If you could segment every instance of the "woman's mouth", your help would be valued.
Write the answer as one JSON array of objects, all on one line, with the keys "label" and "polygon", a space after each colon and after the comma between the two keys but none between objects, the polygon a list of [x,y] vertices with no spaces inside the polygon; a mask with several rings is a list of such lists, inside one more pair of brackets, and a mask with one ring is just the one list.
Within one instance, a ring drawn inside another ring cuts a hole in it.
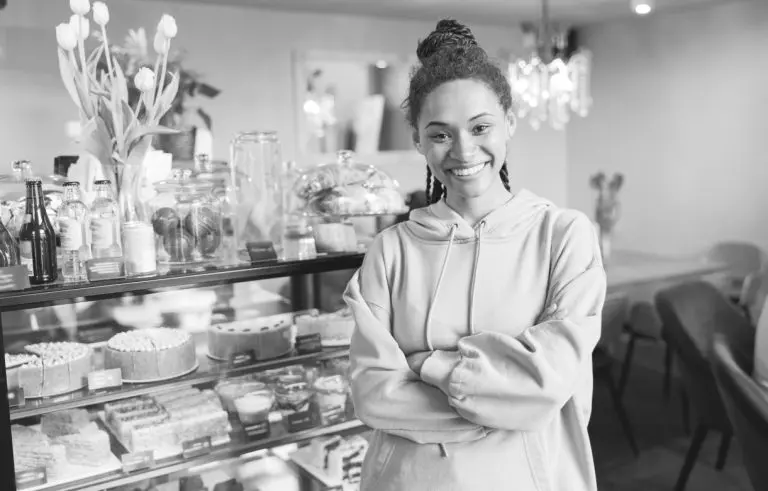
[{"label": "woman's mouth", "polygon": [[484,162],[472,166],[450,169],[449,172],[453,175],[459,177],[468,177],[473,176],[477,174],[485,168],[485,166],[489,165],[489,162]]}]

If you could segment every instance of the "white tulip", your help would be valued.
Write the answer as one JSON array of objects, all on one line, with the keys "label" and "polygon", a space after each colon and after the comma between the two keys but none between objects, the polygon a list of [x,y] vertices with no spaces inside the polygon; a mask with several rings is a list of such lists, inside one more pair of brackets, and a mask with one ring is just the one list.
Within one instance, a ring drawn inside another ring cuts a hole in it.
[{"label": "white tulip", "polygon": [[178,30],[176,22],[174,18],[170,15],[164,14],[158,24],[157,30],[161,32],[165,38],[169,39],[173,39],[176,35]]},{"label": "white tulip", "polygon": [[88,19],[77,14],[73,14],[70,19],[70,25],[75,35],[81,39],[84,40],[88,38],[89,32],[90,27]]},{"label": "white tulip", "polygon": [[159,29],[155,35],[153,45],[154,49],[157,54],[164,54],[168,51],[168,46],[167,39]]},{"label": "white tulip", "polygon": [[110,20],[110,16],[108,8],[105,3],[100,1],[96,1],[93,5],[93,19],[95,23],[101,26],[105,26]]},{"label": "white tulip", "polygon": [[90,0],[70,0],[69,2],[72,12],[78,15],[84,16],[89,12],[90,8]]},{"label": "white tulip", "polygon": [[143,92],[148,92],[153,91],[155,84],[155,76],[154,72],[150,69],[146,67],[142,67],[137,73],[134,78],[134,83],[137,89]]},{"label": "white tulip", "polygon": [[70,24],[66,23],[61,23],[56,26],[56,38],[58,43],[61,48],[67,51],[71,51],[76,47],[77,43],[77,38]]}]

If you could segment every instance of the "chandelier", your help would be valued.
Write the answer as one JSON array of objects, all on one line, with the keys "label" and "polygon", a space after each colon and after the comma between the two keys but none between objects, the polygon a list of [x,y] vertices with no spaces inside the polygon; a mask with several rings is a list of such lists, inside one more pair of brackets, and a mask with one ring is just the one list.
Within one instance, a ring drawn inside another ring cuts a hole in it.
[{"label": "chandelier", "polygon": [[510,83],[517,107],[517,117],[528,119],[530,125],[536,130],[548,122],[553,129],[563,130],[569,121],[571,112],[586,118],[592,103],[590,90],[591,55],[587,50],[579,49],[569,55],[568,50],[567,31],[549,24],[549,0],[542,0],[542,9],[541,22],[538,28],[530,24],[522,24],[524,47],[529,55],[511,62],[509,66]]}]

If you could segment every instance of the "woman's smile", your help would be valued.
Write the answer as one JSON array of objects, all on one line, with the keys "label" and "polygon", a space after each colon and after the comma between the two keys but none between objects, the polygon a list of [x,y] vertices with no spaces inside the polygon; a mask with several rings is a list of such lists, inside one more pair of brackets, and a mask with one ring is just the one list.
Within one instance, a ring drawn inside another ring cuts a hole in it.
[{"label": "woman's smile", "polygon": [[490,161],[487,161],[476,164],[470,165],[465,165],[460,167],[452,168],[447,171],[449,173],[454,177],[462,179],[466,179],[475,177],[483,170],[490,165]]}]

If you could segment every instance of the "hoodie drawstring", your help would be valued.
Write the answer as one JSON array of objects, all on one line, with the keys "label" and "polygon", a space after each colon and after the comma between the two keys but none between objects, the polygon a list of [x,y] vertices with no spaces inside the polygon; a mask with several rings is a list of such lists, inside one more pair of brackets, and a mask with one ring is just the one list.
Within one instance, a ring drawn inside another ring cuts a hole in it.
[{"label": "hoodie drawstring", "polygon": [[429,351],[434,351],[434,347],[431,340],[431,320],[434,306],[436,303],[440,288],[445,272],[458,225],[452,224],[451,228],[448,246],[445,252],[442,265],[432,297],[427,314],[425,332],[427,346]]},{"label": "hoodie drawstring", "polygon": [[469,320],[469,334],[471,335],[475,334],[474,322],[474,318],[473,314],[474,308],[475,286],[481,251],[482,235],[483,230],[486,224],[485,219],[479,223],[477,238],[477,242],[470,286]]}]

